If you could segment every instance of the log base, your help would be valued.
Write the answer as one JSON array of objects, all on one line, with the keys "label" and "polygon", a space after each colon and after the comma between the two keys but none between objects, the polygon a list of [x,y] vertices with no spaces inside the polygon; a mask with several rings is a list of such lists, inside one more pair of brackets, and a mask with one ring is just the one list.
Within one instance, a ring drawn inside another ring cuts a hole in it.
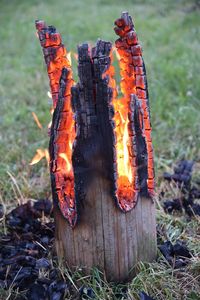
[{"label": "log base", "polygon": [[129,212],[123,213],[118,208],[109,194],[109,183],[104,179],[94,177],[93,181],[90,185],[84,202],[84,206],[81,207],[81,219],[73,230],[63,217],[59,209],[55,207],[54,211],[56,227],[56,248],[59,259],[64,259],[67,265],[71,269],[79,267],[83,268],[85,274],[89,274],[92,267],[96,267],[105,273],[108,281],[123,282],[133,278],[135,271],[134,267],[139,261],[150,262],[156,258],[156,234],[155,211],[155,205],[150,199],[144,198],[140,198],[135,208]]}]

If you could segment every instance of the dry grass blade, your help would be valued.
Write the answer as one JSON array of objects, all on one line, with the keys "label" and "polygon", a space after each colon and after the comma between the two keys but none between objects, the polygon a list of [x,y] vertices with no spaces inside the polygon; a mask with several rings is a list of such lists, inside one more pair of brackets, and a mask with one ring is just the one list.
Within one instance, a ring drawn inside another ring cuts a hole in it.
[{"label": "dry grass blade", "polygon": [[16,179],[15,178],[8,170],[7,173],[11,179],[14,185],[15,186],[20,198],[20,200],[17,196],[17,199],[20,205],[21,204],[25,203],[25,200],[23,195],[20,189]]},{"label": "dry grass blade", "polygon": [[33,111],[32,114],[32,115],[35,122],[40,129],[44,128],[43,127],[39,120],[37,116]]}]

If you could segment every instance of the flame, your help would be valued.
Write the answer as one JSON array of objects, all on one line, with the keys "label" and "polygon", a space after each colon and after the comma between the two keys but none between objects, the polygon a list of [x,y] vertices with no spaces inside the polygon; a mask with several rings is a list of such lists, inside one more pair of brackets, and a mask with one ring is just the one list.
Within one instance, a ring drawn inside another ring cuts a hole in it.
[{"label": "flame", "polygon": [[[72,168],[72,145],[75,138],[75,128],[72,108],[71,107],[71,88],[74,83],[71,65],[71,52],[67,52],[66,48],[62,43],[62,39],[60,35],[57,31],[52,31],[50,27],[46,25],[44,21],[36,21],[36,26],[47,66],[47,72],[49,77],[50,87],[50,92],[47,93],[48,97],[52,99],[53,108],[51,110],[51,116],[55,110],[61,93],[62,93],[62,101],[63,105],[58,126],[54,131],[55,131],[53,135],[51,135],[52,122],[48,126],[48,132],[54,140],[53,154],[51,155],[49,164],[50,166],[50,172],[53,173],[55,181],[56,191],[59,201],[59,205],[63,214],[69,221],[72,226],[75,222],[76,218],[76,207],[74,193],[74,176]],[[45,154],[38,148],[37,154],[34,158],[31,163],[37,163]],[[60,89],[61,82],[60,81],[62,75],[64,76],[65,73],[67,77],[62,79],[65,81],[65,88]],[[63,71],[67,69],[67,74]]]},{"label": "flame", "polygon": [[49,92],[48,90],[47,95],[50,99],[52,99],[52,95],[50,91]]},{"label": "flame", "polygon": [[42,158],[46,158],[47,164],[49,164],[49,153],[47,149],[46,148],[44,149],[40,148],[36,150],[36,153],[29,164],[32,165],[37,164]]},{"label": "flame", "polygon": [[66,164],[66,169],[65,167],[66,172],[70,172],[72,168],[71,162],[69,160],[66,154],[67,153],[59,153],[59,157],[63,158],[65,160]]},{"label": "flame", "polygon": [[[114,117],[115,123],[116,145],[117,161],[118,181],[124,180],[126,177],[126,181],[128,180],[129,184],[131,184],[133,178],[132,174],[132,170],[130,161],[128,147],[129,143],[128,124],[129,120],[128,119],[128,113],[127,100],[126,98],[123,98],[119,99],[113,99],[113,104],[115,111],[115,115]],[[119,186],[121,185],[120,183]]]},{"label": "flame", "polygon": [[70,67],[72,63],[71,55],[71,51],[67,53],[66,56],[68,60]]},{"label": "flame", "polygon": [[[117,86],[114,78],[115,72],[114,68],[111,64],[109,68],[104,74],[104,76],[109,75],[109,85],[113,91],[113,99],[112,101],[115,113],[114,115],[115,127],[116,145],[115,145],[117,161],[117,196],[120,203],[122,209],[127,209],[127,201],[132,201],[135,192],[134,185],[134,178],[133,169],[131,163],[132,159],[129,154],[130,142],[129,137],[128,126],[129,122],[128,115],[130,99],[130,94],[132,93],[132,89],[128,86],[125,79],[125,85],[123,76],[120,83],[121,90],[124,96],[121,98],[117,98]],[[124,71],[124,63],[121,57],[114,47],[113,50],[116,54],[116,56],[119,61],[120,71],[120,75]],[[111,62],[112,60],[112,53],[111,55]]]}]

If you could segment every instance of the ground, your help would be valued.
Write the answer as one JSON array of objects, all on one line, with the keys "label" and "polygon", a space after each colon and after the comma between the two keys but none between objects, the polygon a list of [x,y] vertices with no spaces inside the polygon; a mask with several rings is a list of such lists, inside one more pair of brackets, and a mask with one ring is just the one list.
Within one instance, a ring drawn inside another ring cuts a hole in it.
[{"label": "ground", "polygon": [[[1,130],[0,135],[1,146],[0,151],[0,201],[9,209],[19,203],[32,199],[46,198],[51,196],[50,191],[48,170],[45,160],[34,166],[28,165],[37,148],[44,148],[48,147],[47,125],[50,119],[50,101],[47,96],[48,86],[48,80],[39,43],[35,35],[34,19],[43,19],[49,24],[55,25],[61,34],[67,49],[75,53],[77,44],[86,41],[94,43],[98,37],[114,42],[113,21],[120,15],[121,11],[128,10],[133,17],[138,35],[141,41],[148,77],[156,170],[157,183],[157,194],[160,191],[162,172],[170,169],[174,162],[182,158],[193,159],[198,163],[200,156],[200,88],[198,75],[200,67],[200,47],[199,6],[198,1],[170,0],[134,0],[104,0],[44,1],[34,0],[30,1],[20,0],[7,1],[2,0],[0,4],[0,102],[1,106],[0,119]],[[193,285],[195,276],[200,276],[197,270],[197,263],[194,257],[194,262],[182,276],[176,276],[177,271],[173,272],[163,264],[156,263],[145,265],[139,265],[140,273],[129,285],[130,299],[136,298],[138,290],[144,290],[157,299],[198,299],[198,287]],[[158,202],[158,223],[165,226],[167,237],[172,241],[178,238],[184,238],[197,257],[200,251],[197,241],[198,233],[198,218],[187,223],[184,216],[173,217],[165,215]],[[121,288],[103,285],[99,293],[98,299],[112,299],[114,289]],[[32,119],[32,112],[36,113],[44,127],[40,130]]]}]

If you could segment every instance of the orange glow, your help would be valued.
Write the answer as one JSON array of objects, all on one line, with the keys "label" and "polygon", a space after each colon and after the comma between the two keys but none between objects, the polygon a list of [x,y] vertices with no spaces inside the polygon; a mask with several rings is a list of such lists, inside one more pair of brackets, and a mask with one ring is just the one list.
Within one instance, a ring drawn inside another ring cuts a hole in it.
[{"label": "orange glow", "polygon": [[[120,85],[121,86],[121,90],[124,95],[122,98],[117,98],[117,88],[116,83],[114,78],[115,72],[114,67],[111,65],[108,70],[104,74],[104,76],[109,75],[109,85],[113,91],[113,98],[112,102],[114,107],[115,113],[114,115],[115,127],[116,145],[115,145],[117,161],[117,195],[119,204],[123,210],[129,211],[133,206],[133,200],[135,196],[136,191],[134,188],[135,184],[134,180],[135,180],[133,172],[132,161],[134,159],[130,157],[129,153],[130,143],[128,130],[128,126],[129,122],[128,115],[130,99],[130,95],[133,91],[131,84],[126,80],[122,77]],[[123,71],[124,67],[124,63],[119,54],[115,56],[119,59],[120,75]],[[116,51],[115,48],[112,50]],[[112,56],[111,59],[112,62]]]},{"label": "orange glow", "polygon": [[47,95],[50,99],[52,99],[52,95],[50,91],[49,92],[48,90]]},{"label": "orange glow", "polygon": [[[109,62],[107,57],[102,56],[103,61],[105,57],[105,66],[109,65],[108,69],[104,72],[103,77],[107,77],[105,83],[108,84],[112,91],[112,102],[107,105],[110,124],[114,128],[115,140],[115,145],[112,144],[113,150],[113,168],[114,172],[113,177],[116,181],[113,185],[116,190],[116,196],[119,207],[125,212],[134,208],[137,202],[139,192],[145,187],[149,194],[153,194],[154,186],[153,153],[151,138],[151,128],[149,112],[148,95],[145,66],[142,57],[142,50],[138,42],[136,33],[130,17],[123,13],[123,18],[116,21],[120,28],[115,28],[116,33],[121,37],[115,43],[115,47],[113,47]],[[38,30],[38,34],[43,51],[50,83],[50,92],[46,93],[53,100],[51,112],[53,120],[48,126],[50,134],[50,161],[47,157],[46,149],[37,149],[37,152],[30,164],[38,163],[44,156],[50,163],[50,171],[53,178],[52,182],[57,195],[56,200],[59,203],[63,216],[67,218],[71,225],[74,226],[77,218],[77,213],[74,188],[74,176],[72,163],[73,143],[75,139],[75,125],[77,125],[77,132],[81,129],[81,125],[75,124],[71,103],[71,89],[74,83],[71,65],[73,59],[78,60],[78,54],[71,52],[67,52],[62,42],[60,34],[54,28],[46,26],[43,21],[39,21],[35,24]],[[112,54],[114,51],[119,63],[120,74],[121,78],[120,85],[121,92],[123,96],[119,98],[117,92],[118,88],[114,78],[115,72],[114,66],[112,66]],[[87,113],[83,110],[84,119],[80,108],[81,117],[87,125],[87,114],[90,113],[90,106],[89,100],[86,106]],[[82,66],[79,66],[81,75],[87,80],[91,71],[88,68],[88,74],[82,74]],[[33,117],[39,128],[43,128],[34,112]],[[89,87],[88,88],[95,96],[96,90]],[[145,178],[146,182],[143,183],[143,169],[145,169]],[[80,102],[84,101],[84,92],[79,99]],[[93,77],[93,83],[98,86],[98,81]],[[108,98],[110,102],[111,93],[109,88]],[[78,120],[79,108],[77,115],[75,113],[75,119]],[[95,125],[98,120],[98,114],[94,121]],[[143,143],[140,147],[140,137]],[[101,86],[102,92],[104,91],[104,86]],[[93,59],[93,49],[91,52]],[[93,125],[93,120],[89,126]],[[92,72],[92,76],[96,73]],[[93,107],[91,112],[93,115]]]},{"label": "orange glow", "polygon": [[[75,136],[75,127],[71,105],[71,88],[74,82],[72,77],[71,60],[71,53],[66,51],[59,33],[53,30],[42,21],[37,21],[36,26],[41,46],[42,46],[48,73],[50,84],[50,92],[47,93],[48,97],[52,99],[53,108],[51,110],[51,115],[53,115],[55,109],[56,109],[58,101],[62,101],[63,104],[59,122],[53,130],[54,144],[55,144],[53,156],[51,152],[50,163],[50,172],[54,174],[56,191],[58,198],[60,207],[63,214],[69,221],[72,226],[75,219],[76,209],[75,210],[74,187],[74,176],[72,166],[72,147]],[[68,70],[66,74],[66,78],[63,78],[65,85],[60,92],[60,80],[62,72],[64,68]],[[44,153],[39,152],[32,163],[39,161]],[[56,125],[51,122],[48,126],[50,134],[51,132],[51,127]],[[61,92],[62,96],[59,96]]]},{"label": "orange glow", "polygon": [[[149,109],[148,90],[146,78],[146,72],[144,62],[142,56],[142,49],[137,36],[132,18],[127,12],[123,12],[120,18],[115,21],[116,28],[114,28],[115,32],[119,37],[115,42],[119,60],[121,80],[121,90],[130,105],[130,110],[132,110],[132,104],[136,101],[139,106],[139,116],[141,136],[146,145],[146,149],[142,155],[141,150],[137,149],[136,143],[137,137],[134,127],[130,130],[130,137],[132,130],[133,142],[130,148],[131,152],[133,169],[133,176],[135,179],[134,187],[135,191],[142,190],[145,183],[145,190],[147,187],[148,193],[144,192],[150,196],[154,196],[154,171],[153,152],[151,136],[151,129]],[[147,181],[140,187],[141,179],[138,170],[147,167]],[[137,150],[139,150],[139,156],[144,163],[137,165]],[[130,119],[130,125],[128,129],[132,127],[131,123],[136,121]]]},{"label": "orange glow", "polygon": [[47,163],[49,164],[49,153],[47,149],[42,149],[40,148],[36,150],[36,153],[30,163],[30,165],[33,165],[38,163],[42,158],[46,158]]},{"label": "orange glow", "polygon": [[68,52],[66,55],[67,58],[69,62],[70,65],[70,67],[72,62],[71,57],[71,52]]},{"label": "orange glow", "polygon": [[72,167],[70,162],[66,154],[67,153],[60,153],[59,156],[60,157],[64,159],[66,163],[66,168],[65,168],[67,172],[70,172],[71,168]]}]

